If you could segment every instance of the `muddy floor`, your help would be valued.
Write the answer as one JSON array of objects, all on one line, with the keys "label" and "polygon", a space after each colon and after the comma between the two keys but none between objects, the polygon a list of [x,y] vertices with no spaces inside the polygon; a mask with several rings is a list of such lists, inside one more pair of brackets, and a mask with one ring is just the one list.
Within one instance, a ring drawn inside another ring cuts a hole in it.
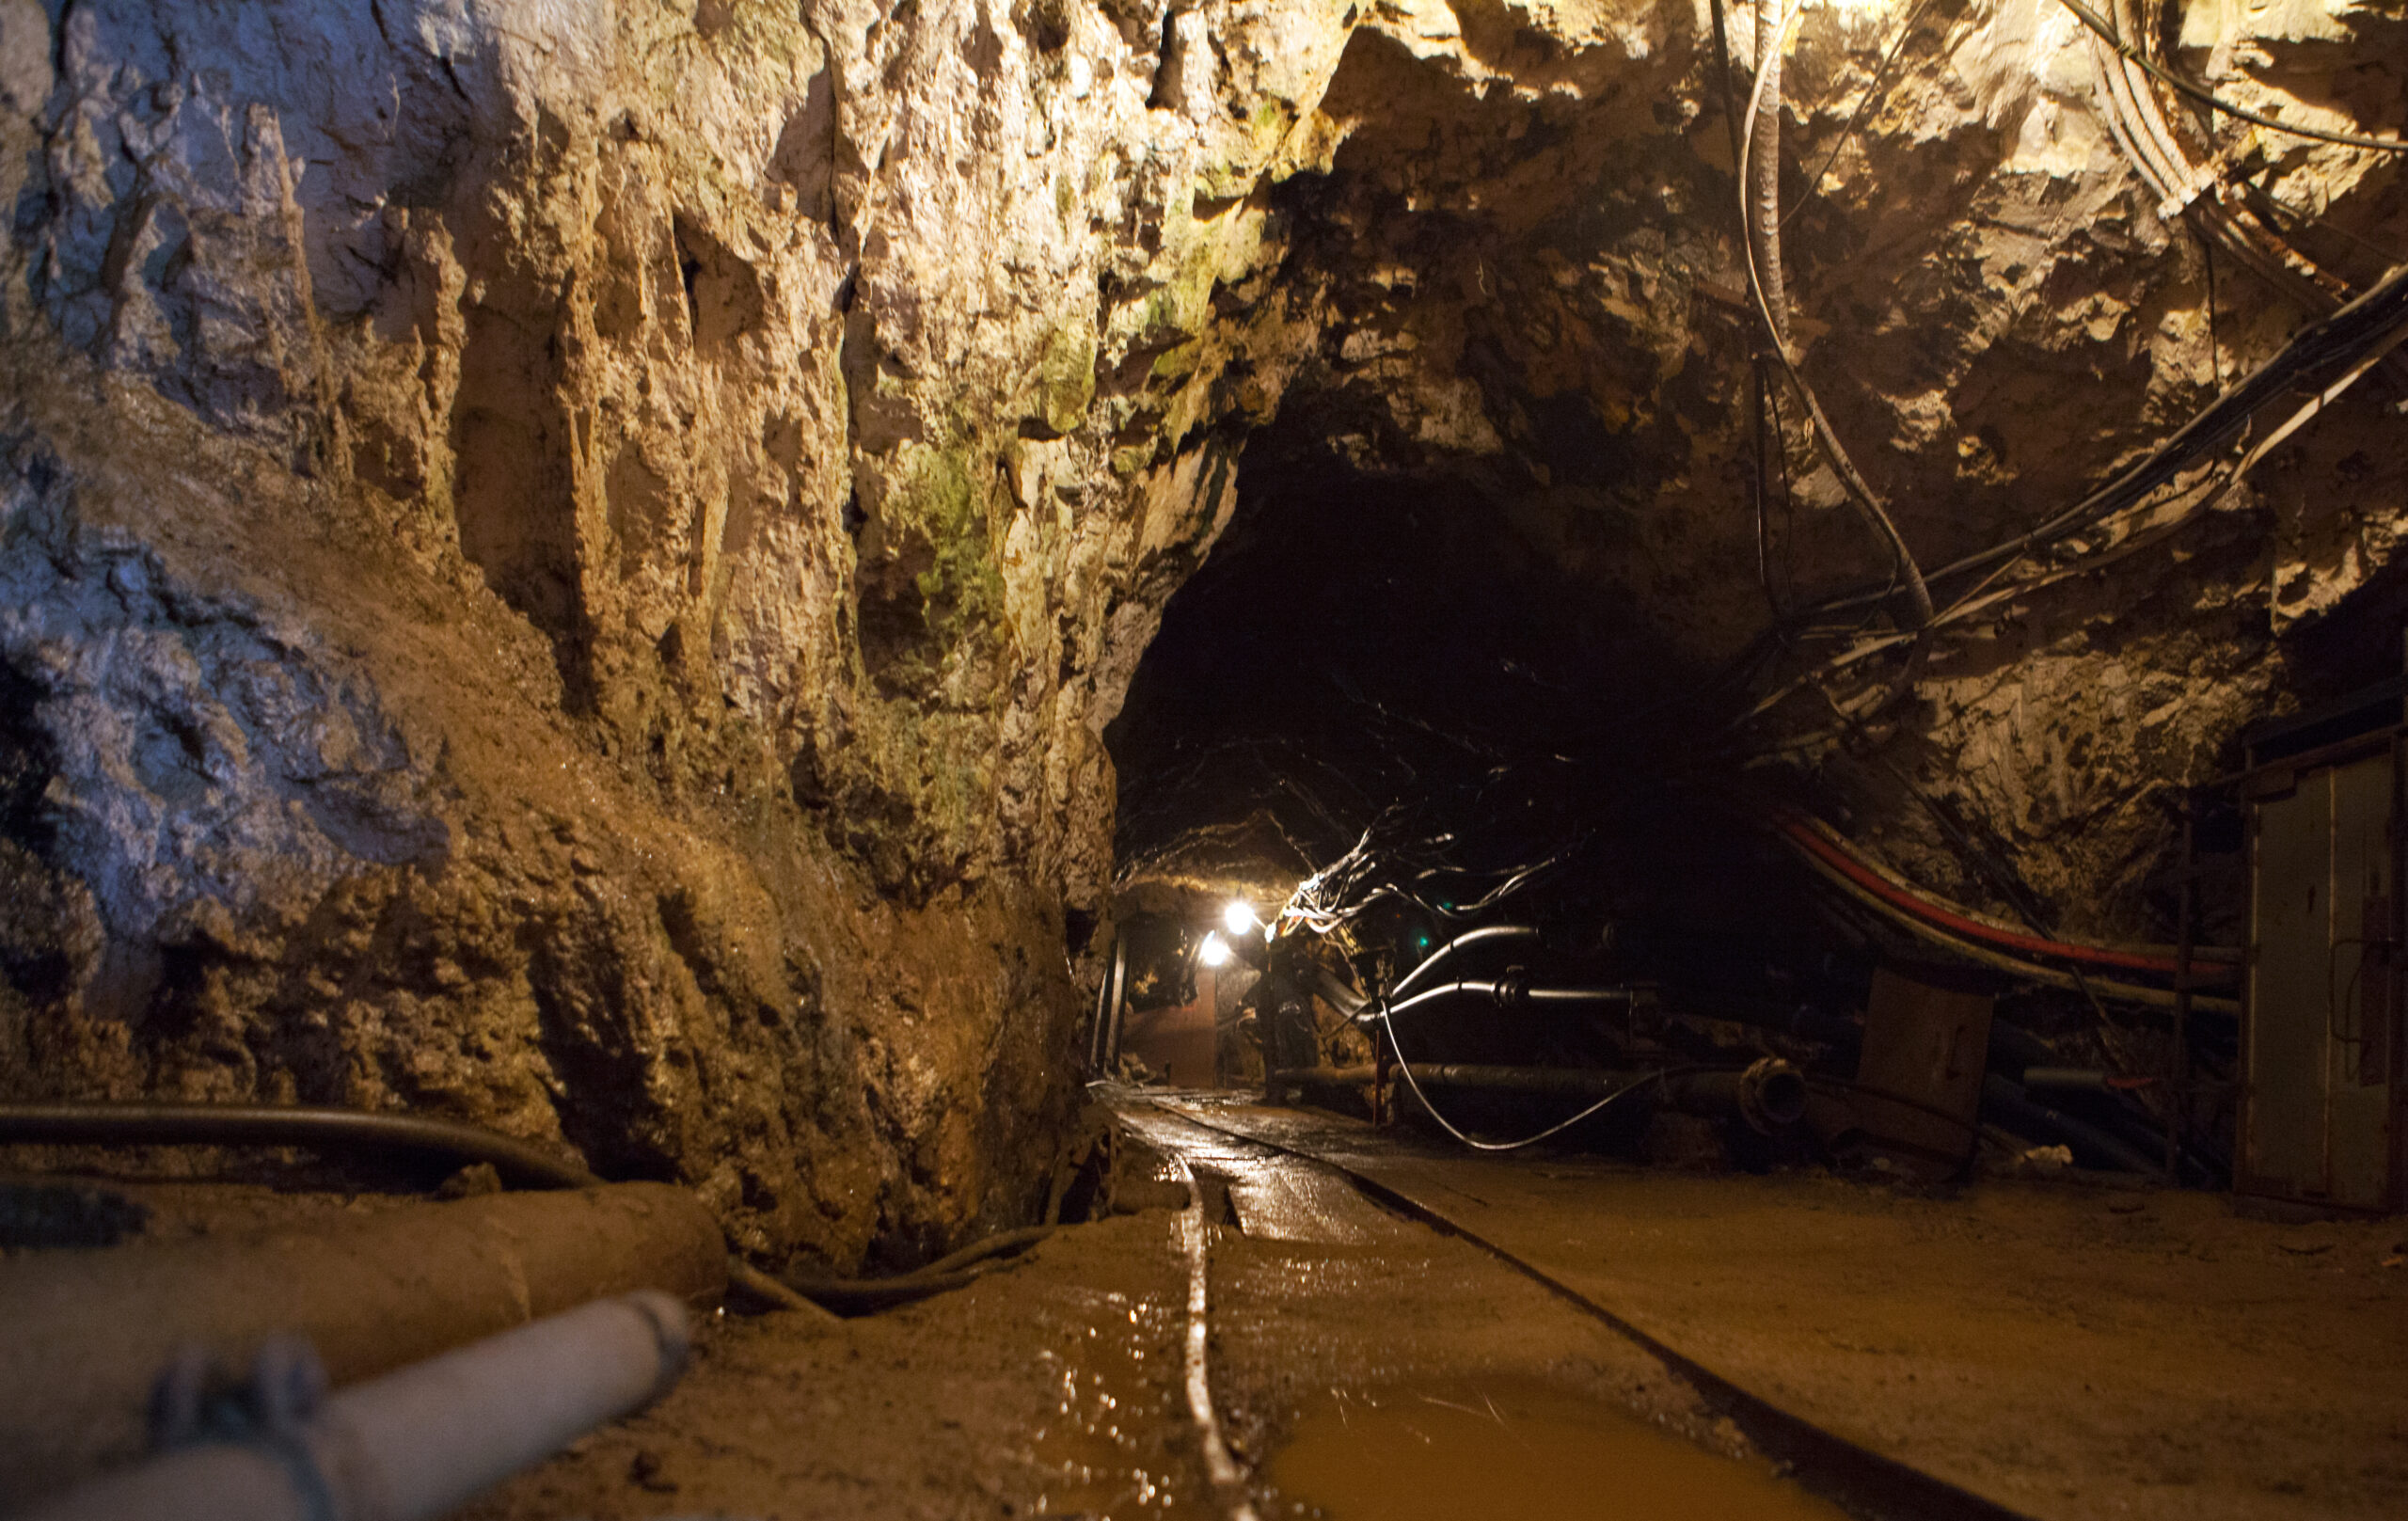
[{"label": "muddy floor", "polygon": [[[1661,1350],[1870,1453],[1940,1477],[1970,1515],[2393,1516],[2408,1480],[2408,1286],[2400,1225],[2283,1227],[2240,1218],[2226,1197],[1990,1183],[1952,1197],[1909,1196],[1827,1177],[1690,1178],[1565,1156],[1476,1160],[1312,1115],[1192,1101],[1184,1114],[1130,1103],[1134,1172],[1164,1186],[1124,1188],[1124,1213],[1066,1230],[960,1291],[844,1323],[788,1314],[715,1320],[683,1385],[652,1411],[595,1435],[466,1513],[479,1521],[654,1517],[1255,1516],[1792,1517],[1912,1513],[1815,1469],[1793,1479],[1748,1410],[1667,1368]],[[1206,1246],[1208,1394],[1244,1478],[1214,1489],[1184,1386],[1191,1264],[1182,1247],[1180,1169],[1195,1177]]]}]

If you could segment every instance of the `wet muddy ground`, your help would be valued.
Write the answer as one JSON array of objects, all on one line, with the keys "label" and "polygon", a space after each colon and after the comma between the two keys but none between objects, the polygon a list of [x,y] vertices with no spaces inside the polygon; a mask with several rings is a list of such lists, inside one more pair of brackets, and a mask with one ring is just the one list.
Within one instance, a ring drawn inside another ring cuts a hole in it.
[{"label": "wet muddy ground", "polygon": [[2066,1184],[1987,1184],[1952,1198],[1909,1197],[1827,1177],[1699,1178],[1627,1169],[1576,1156],[1469,1159],[1319,1117],[1199,1102],[1181,1115],[1132,1104],[1137,1172],[1195,1174],[1209,1252],[1209,1393],[1244,1481],[1213,1489],[1183,1388],[1189,1276],[1174,1189],[1125,1191],[1140,1210],[1063,1231],[965,1291],[835,1324],[789,1314],[714,1322],[689,1377],[663,1403],[512,1483],[467,1513],[477,1521],[655,1517],[1280,1516],[1800,1517],[1905,1512],[1862,1489],[1818,1497],[1788,1476],[1762,1422],[1668,1369],[1652,1341],[1793,1414],[1961,1487],[1971,1513],[2059,1516],[2392,1515],[2408,1481],[2408,1271],[2399,1267],[2401,1224],[2287,1227],[2242,1219],[2219,1196],[2108,1193]]}]

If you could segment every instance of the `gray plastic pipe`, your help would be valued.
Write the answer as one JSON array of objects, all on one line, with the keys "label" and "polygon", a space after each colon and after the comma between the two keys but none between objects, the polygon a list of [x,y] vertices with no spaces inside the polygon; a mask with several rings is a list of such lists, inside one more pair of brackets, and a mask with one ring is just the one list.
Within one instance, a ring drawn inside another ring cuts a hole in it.
[{"label": "gray plastic pipe", "polygon": [[483,1490],[553,1454],[585,1432],[649,1404],[676,1382],[686,1362],[690,1336],[685,1307],[667,1293],[646,1291],[594,1303],[477,1342],[336,1394],[314,1406],[293,1390],[262,1391],[262,1402],[286,1408],[289,1422],[247,1442],[214,1441],[170,1450],[135,1469],[87,1484],[21,1516],[18,1521],[436,1521]]}]

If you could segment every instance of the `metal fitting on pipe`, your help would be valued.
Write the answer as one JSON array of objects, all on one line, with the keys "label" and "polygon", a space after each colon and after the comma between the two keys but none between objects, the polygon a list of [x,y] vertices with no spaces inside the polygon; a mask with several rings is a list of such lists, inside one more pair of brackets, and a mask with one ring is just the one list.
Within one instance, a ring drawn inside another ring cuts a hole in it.
[{"label": "metal fitting on pipe", "polygon": [[1805,1116],[1809,1092],[1804,1075],[1785,1060],[1766,1056],[1741,1070],[1691,1072],[1668,1079],[1668,1097],[1677,1108],[1714,1116],[1735,1114],[1759,1133],[1770,1134],[1798,1123]]},{"label": "metal fitting on pipe", "polygon": [[1388,996],[1395,1001],[1404,999],[1429,981],[1455,956],[1480,944],[1506,942],[1534,942],[1540,938],[1537,928],[1519,926],[1493,926],[1472,929],[1455,937],[1404,974],[1390,990]]},{"label": "metal fitting on pipe", "polygon": [[207,1442],[172,1450],[135,1469],[95,1481],[27,1513],[23,1521],[433,1521],[491,1486],[556,1452],[585,1432],[651,1403],[678,1380],[689,1349],[686,1308],[668,1293],[642,1291],[592,1304],[467,1346],[315,1402],[306,1377],[277,1378],[278,1390],[260,1389],[261,1428],[249,1440]]}]

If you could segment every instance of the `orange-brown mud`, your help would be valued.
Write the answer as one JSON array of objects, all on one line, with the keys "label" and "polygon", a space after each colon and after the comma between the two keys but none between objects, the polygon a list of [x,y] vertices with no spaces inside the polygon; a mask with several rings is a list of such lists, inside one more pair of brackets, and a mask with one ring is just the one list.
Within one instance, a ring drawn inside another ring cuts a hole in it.
[{"label": "orange-brown mud", "polygon": [[[1141,1137],[1195,1171],[1210,1225],[1209,1383],[1246,1490],[1212,1493],[1180,1384],[1187,1282],[1174,1210],[1155,1207],[1068,1230],[960,1292],[837,1324],[789,1315],[715,1322],[685,1383],[654,1410],[595,1435],[466,1513],[472,1521],[657,1517],[1227,1516],[1242,1499],[1260,1517],[1798,1517],[1833,1514],[1611,1317],[1768,1402],[2014,1513],[2037,1517],[2390,1516],[2408,1480],[2408,1293],[2400,1223],[2285,1227],[2241,1218],[2216,1195],[2110,1192],[2067,1183],[1985,1183],[1954,1197],[1908,1196],[1817,1175],[1690,1178],[1573,1157],[1467,1158],[1315,1116],[1200,1104],[1188,1117],[1132,1108]],[[1236,1130],[1337,1157],[1391,1195],[1383,1206],[1337,1172],[1231,1134]],[[1418,1208],[1522,1260],[1523,1267],[1413,1212]]]}]

